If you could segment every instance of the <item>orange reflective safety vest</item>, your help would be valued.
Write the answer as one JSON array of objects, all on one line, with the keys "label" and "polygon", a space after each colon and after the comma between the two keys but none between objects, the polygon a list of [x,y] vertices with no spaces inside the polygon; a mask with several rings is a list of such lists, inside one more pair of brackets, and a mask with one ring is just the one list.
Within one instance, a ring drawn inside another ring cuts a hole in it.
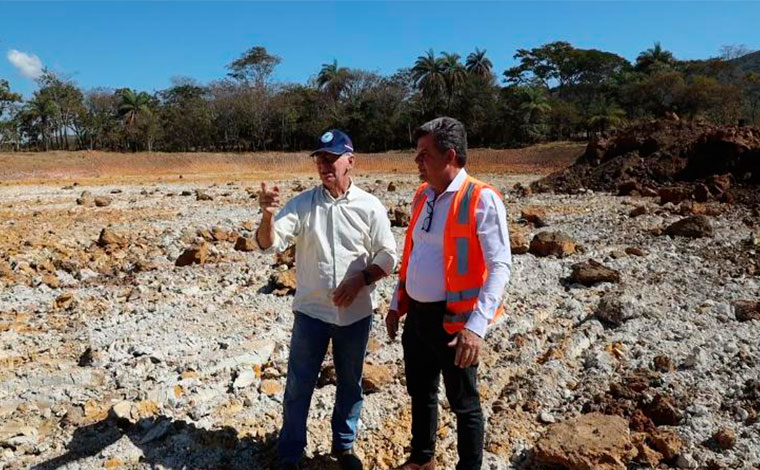
[{"label": "orange reflective safety vest", "polygon": [[[444,329],[451,335],[463,329],[475,308],[479,294],[487,276],[487,271],[476,227],[475,212],[482,190],[488,188],[499,194],[493,187],[468,175],[460,189],[456,192],[448,213],[443,238],[446,302],[447,312],[444,316]],[[409,300],[405,287],[408,265],[413,246],[413,232],[427,199],[426,191],[428,184],[424,183],[417,190],[412,203],[412,217],[406,232],[405,243],[399,276],[399,287],[397,293],[398,311],[401,316],[407,313]],[[504,307],[500,306],[493,317],[495,320],[502,312]]]}]

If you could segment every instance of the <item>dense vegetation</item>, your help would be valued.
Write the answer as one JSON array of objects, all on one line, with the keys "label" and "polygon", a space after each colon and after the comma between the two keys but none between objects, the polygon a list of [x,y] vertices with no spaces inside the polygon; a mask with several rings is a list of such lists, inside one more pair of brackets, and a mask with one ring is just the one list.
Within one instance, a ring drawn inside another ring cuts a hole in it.
[{"label": "dense vegetation", "polygon": [[675,112],[682,117],[720,123],[758,123],[760,116],[760,56],[741,47],[724,47],[719,58],[697,61],[680,61],[658,44],[640,54],[633,64],[615,53],[575,48],[567,42],[555,42],[531,49],[520,49],[514,56],[518,64],[498,75],[484,50],[476,50],[464,57],[454,53],[427,51],[410,66],[390,76],[342,67],[336,61],[327,64],[306,84],[276,83],[271,78],[281,59],[261,47],[253,47],[229,65],[226,77],[203,85],[190,78],[175,79],[171,87],[153,94],[125,88],[81,90],[74,82],[47,70],[37,79],[38,88],[26,102],[0,78],[0,149],[11,150],[92,149],[122,151],[222,151],[299,150],[310,148],[322,130],[335,126],[349,131],[360,151],[379,151],[410,147],[412,129],[423,121],[446,113],[466,123],[471,146],[518,146],[549,140],[582,139],[627,123]]}]

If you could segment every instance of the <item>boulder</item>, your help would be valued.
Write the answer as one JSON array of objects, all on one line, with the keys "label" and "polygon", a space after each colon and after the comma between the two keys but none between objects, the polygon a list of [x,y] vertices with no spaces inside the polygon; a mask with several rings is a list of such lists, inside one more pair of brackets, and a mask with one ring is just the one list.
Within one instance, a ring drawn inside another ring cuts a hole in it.
[{"label": "boulder", "polygon": [[93,195],[88,191],[83,191],[80,196],[76,201],[77,204],[80,205],[86,206],[90,206],[94,205],[95,201]]},{"label": "boulder", "polygon": [[627,420],[618,416],[604,415],[600,413],[591,413],[563,422],[550,425],[542,438],[536,444],[533,455],[534,462],[538,464],[552,465],[575,470],[625,470],[627,464],[637,453],[632,442]]},{"label": "boulder", "polygon": [[198,246],[186,249],[177,259],[175,262],[175,266],[186,266],[194,264],[202,264],[207,261],[209,249],[207,243],[203,242]]},{"label": "boulder", "polygon": [[676,369],[673,362],[668,356],[662,355],[658,355],[653,358],[653,366],[654,370],[664,373],[670,372]]},{"label": "boulder", "polygon": [[394,381],[394,373],[387,365],[365,364],[363,371],[362,385],[365,392],[368,393],[373,393],[381,390],[385,386]]},{"label": "boulder", "polygon": [[676,186],[672,187],[668,187],[660,188],[658,192],[658,196],[660,197],[660,204],[664,204],[668,203],[679,204],[685,200],[690,199],[691,193],[689,189],[684,187],[679,187]]},{"label": "boulder", "polygon": [[665,229],[663,233],[672,236],[681,236],[691,238],[711,237],[714,233],[710,220],[705,215],[697,215],[684,218],[672,224]]},{"label": "boulder", "polygon": [[721,428],[713,434],[712,439],[718,448],[722,450],[727,450],[731,449],[735,446],[737,438],[736,433],[732,429],[726,428]]},{"label": "boulder", "polygon": [[646,256],[647,253],[643,250],[639,248],[635,247],[628,247],[624,250],[627,254],[641,257],[642,256]]},{"label": "boulder", "polygon": [[538,228],[545,227],[547,224],[546,219],[546,215],[545,210],[539,207],[532,206],[528,206],[521,210],[521,216],[524,220]]},{"label": "boulder", "polygon": [[197,191],[196,189],[196,200],[199,201],[209,201],[213,200],[213,197],[203,190],[198,189]]},{"label": "boulder", "polygon": [[633,299],[628,295],[618,291],[612,290],[604,294],[596,308],[595,315],[600,321],[616,326],[620,325],[627,321],[640,315],[640,312],[636,310],[636,305]]},{"label": "boulder", "polygon": [[663,395],[657,395],[652,402],[643,409],[645,415],[651,419],[654,424],[658,426],[665,425],[674,426],[680,423],[683,414],[675,407],[671,398]]},{"label": "boulder", "polygon": [[257,243],[254,239],[246,237],[241,236],[237,238],[234,247],[234,249],[238,251],[249,252],[255,251],[257,248]]},{"label": "boulder", "polygon": [[235,241],[237,237],[235,233],[223,227],[219,226],[214,226],[211,231],[212,236],[215,241]]},{"label": "boulder", "polygon": [[631,210],[629,214],[630,217],[633,218],[646,214],[648,212],[647,207],[642,205],[643,206],[638,206]]},{"label": "boulder", "polygon": [[680,454],[684,445],[682,439],[674,432],[662,429],[657,429],[651,432],[648,439],[654,449],[662,455],[665,460],[670,460]]},{"label": "boulder", "polygon": [[754,320],[760,320],[760,301],[748,301],[744,300],[742,301],[738,301],[733,304],[736,319],[741,322],[744,322]]},{"label": "boulder", "polygon": [[279,266],[280,265],[284,265],[290,268],[295,267],[296,253],[296,245],[292,245],[286,249],[286,250],[275,255],[275,264]]},{"label": "boulder", "polygon": [[524,254],[528,252],[530,248],[529,233],[519,226],[515,225],[509,227],[510,246],[512,254]]},{"label": "boulder", "polygon": [[99,196],[101,197],[96,197],[94,200],[94,204],[98,207],[105,207],[110,205],[112,200],[108,197],[104,196]]},{"label": "boulder", "polygon": [[278,272],[272,275],[270,279],[270,284],[272,285],[273,289],[272,293],[279,296],[289,295],[295,293],[296,287],[296,268],[292,268],[285,271]]},{"label": "boulder", "polygon": [[586,286],[591,286],[597,283],[604,282],[616,283],[620,282],[620,273],[613,269],[609,268],[590,258],[587,262],[573,264],[570,279],[574,282],[582,284]]},{"label": "boulder", "polygon": [[553,255],[558,257],[562,257],[570,255],[576,252],[577,244],[572,238],[561,232],[542,231],[534,236],[530,244],[529,251],[536,256],[549,256]]},{"label": "boulder", "polygon": [[398,227],[406,227],[409,225],[411,216],[407,208],[403,207],[393,207],[390,216],[391,226]]},{"label": "boulder", "polygon": [[113,247],[122,248],[128,245],[127,240],[122,236],[116,233],[108,228],[103,228],[100,233],[97,244],[103,248],[109,247]]},{"label": "boulder", "polygon": [[268,396],[274,396],[279,394],[283,391],[283,387],[279,381],[274,379],[264,379],[261,383],[259,388],[260,392]]}]

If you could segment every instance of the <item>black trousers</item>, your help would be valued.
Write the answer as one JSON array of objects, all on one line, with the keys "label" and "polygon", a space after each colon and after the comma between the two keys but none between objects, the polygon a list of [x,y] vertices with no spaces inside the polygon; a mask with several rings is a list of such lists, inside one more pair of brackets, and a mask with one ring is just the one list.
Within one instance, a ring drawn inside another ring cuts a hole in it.
[{"label": "black trousers", "polygon": [[463,369],[454,365],[455,348],[447,345],[455,336],[447,333],[443,328],[443,316],[445,312],[445,302],[422,303],[411,300],[402,336],[407,389],[412,401],[412,447],[411,462],[424,464],[434,458],[438,411],[438,392],[441,374],[443,377],[447,399],[457,419],[457,441],[459,460],[456,470],[480,470],[482,464],[484,436],[484,421],[477,388],[477,365]]}]

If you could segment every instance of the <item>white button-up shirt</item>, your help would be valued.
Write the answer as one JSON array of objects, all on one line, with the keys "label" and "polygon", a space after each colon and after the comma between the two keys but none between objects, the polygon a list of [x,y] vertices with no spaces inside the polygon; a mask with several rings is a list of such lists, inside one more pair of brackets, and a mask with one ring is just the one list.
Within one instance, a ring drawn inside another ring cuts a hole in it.
[{"label": "white button-up shirt", "polygon": [[[468,174],[462,168],[444,192],[436,197],[434,190],[431,186],[426,189],[427,204],[433,204],[433,214],[429,231],[422,230],[429,208],[423,206],[412,233],[413,245],[407,270],[405,287],[408,295],[417,302],[437,302],[446,300],[446,289],[443,253],[443,236],[450,206],[456,193],[464,183]],[[464,327],[483,337],[489,323],[502,301],[504,290],[509,280],[511,271],[511,254],[505,207],[503,202],[493,190],[484,187],[475,210],[476,229],[488,274],[480,293],[473,313]],[[397,296],[395,294],[390,309],[397,309]]]},{"label": "white button-up shirt", "polygon": [[347,192],[338,198],[334,198],[322,185],[303,192],[289,201],[276,215],[274,223],[274,244],[266,252],[283,251],[292,244],[296,244],[296,275],[297,287],[292,309],[322,321],[341,326],[349,325],[370,315],[378,305],[373,293],[375,285],[363,287],[350,306],[343,308],[336,307],[332,300],[333,292],[345,277],[358,273],[372,264],[376,264],[387,274],[392,273],[396,262],[396,246],[385,207],[377,198],[351,183]]}]

